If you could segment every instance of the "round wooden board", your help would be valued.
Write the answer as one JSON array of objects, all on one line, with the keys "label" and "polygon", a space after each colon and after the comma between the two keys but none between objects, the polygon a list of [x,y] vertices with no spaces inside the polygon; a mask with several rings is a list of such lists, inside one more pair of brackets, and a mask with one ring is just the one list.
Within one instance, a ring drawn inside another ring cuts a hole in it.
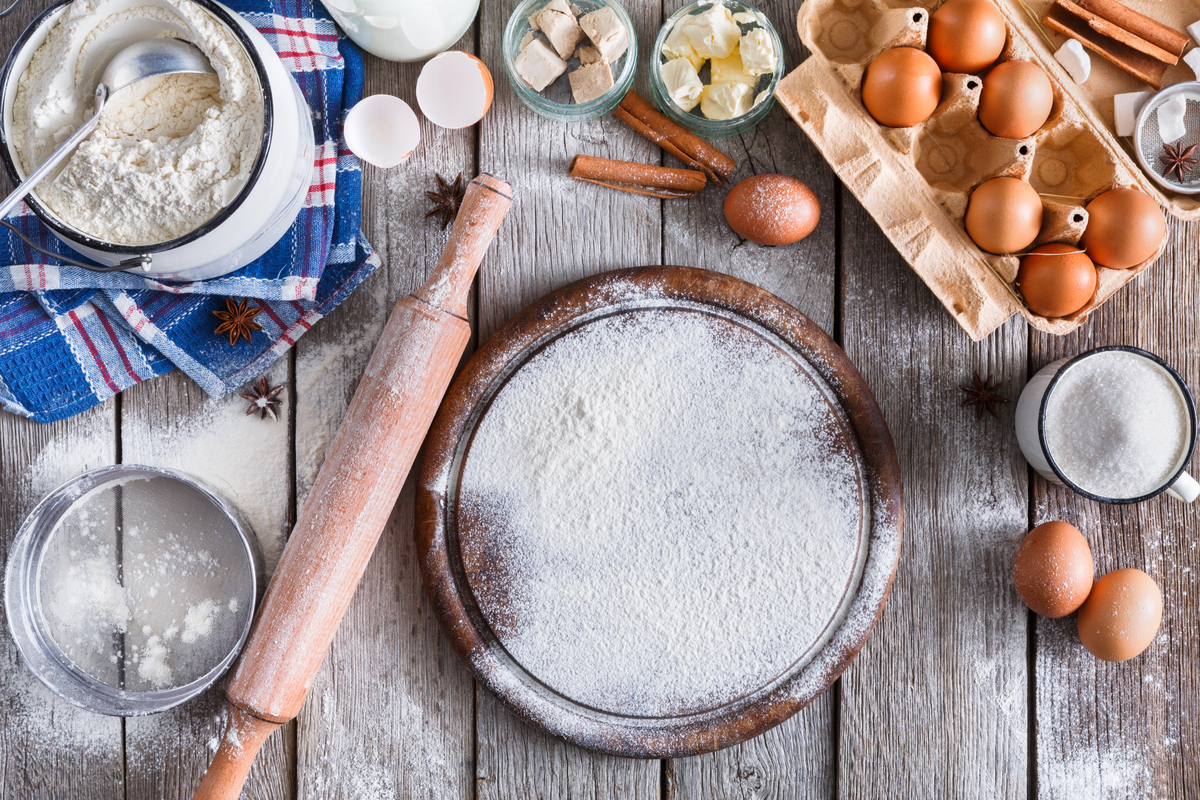
[{"label": "round wooden board", "polygon": [[[419,479],[416,515],[416,539],[424,583],[436,613],[455,650],[478,678],[519,716],[547,732],[584,747],[624,757],[662,758],[693,755],[725,747],[759,734],[791,716],[828,688],[861,649],[886,601],[899,557],[902,525],[902,489],[893,445],[881,412],[861,376],[842,351],[817,325],[775,296],[751,284],[719,273],[683,267],[651,267],[606,273],[571,284],[539,300],[514,317],[478,350],[451,386],[427,439]],[[846,442],[859,466],[864,519],[857,570],[849,579],[841,612],[826,630],[820,644],[771,681],[721,705],[667,717],[632,716],[589,707],[551,689],[514,660],[493,631],[472,588],[479,567],[466,565],[459,544],[457,487],[474,433],[493,399],[519,367],[559,337],[598,319],[624,313],[674,310],[707,313],[750,329],[786,353],[808,374],[820,383],[846,426]]]}]

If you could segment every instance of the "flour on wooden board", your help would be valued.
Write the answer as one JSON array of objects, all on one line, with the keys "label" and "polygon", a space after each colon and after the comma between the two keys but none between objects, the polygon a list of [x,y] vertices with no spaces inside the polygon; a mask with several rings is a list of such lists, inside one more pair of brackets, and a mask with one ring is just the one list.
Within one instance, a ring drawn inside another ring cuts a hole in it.
[{"label": "flour on wooden board", "polygon": [[839,613],[855,566],[862,523],[855,458],[836,441],[839,422],[821,390],[788,358],[744,328],[700,313],[644,312],[596,321],[558,339],[516,372],[493,402],[476,433],[463,471],[459,519],[486,519],[487,536],[460,531],[465,558],[493,571],[475,591],[490,623],[511,655],[539,680],[576,701],[610,711],[666,716],[723,703],[775,679],[805,654]]}]

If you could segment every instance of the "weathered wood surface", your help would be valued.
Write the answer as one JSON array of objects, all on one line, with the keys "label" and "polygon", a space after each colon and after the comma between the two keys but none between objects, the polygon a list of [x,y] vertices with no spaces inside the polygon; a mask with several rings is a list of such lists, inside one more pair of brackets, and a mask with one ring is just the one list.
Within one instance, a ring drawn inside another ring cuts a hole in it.
[{"label": "weathered wood surface", "polygon": [[[425,596],[414,553],[413,528],[414,469],[298,721],[299,797],[320,800],[331,797],[448,800],[473,797],[473,681],[442,635]],[[461,170],[468,180],[475,172],[474,131],[440,131],[422,118],[422,145],[404,166],[386,172],[367,166],[364,179],[364,230],[379,251],[385,265],[346,302],[298,343],[296,365],[296,435],[298,502],[303,502],[395,301],[422,285],[439,257],[449,233],[423,216],[430,206],[424,194],[435,171],[451,181]],[[365,94],[389,93],[412,100],[420,64],[391,64],[369,56]],[[471,28],[458,47],[474,52],[475,28]]]},{"label": "weathered wood surface", "polygon": [[[1164,498],[1136,508],[1101,507],[1029,476],[1011,434],[1012,404],[977,423],[957,388],[976,370],[1002,377],[1005,394],[1014,401],[1028,374],[1052,360],[1102,343],[1133,343],[1160,354],[1198,385],[1196,227],[1174,225],[1174,244],[1160,264],[1103,307],[1078,334],[1061,339],[1034,334],[1015,321],[973,345],[914,276],[795,126],[778,109],[756,131],[718,144],[740,162],[737,176],[779,171],[805,179],[822,199],[823,219],[815,234],[796,247],[769,249],[738,241],[722,222],[723,189],[708,188],[694,201],[662,202],[569,182],[565,166],[574,153],[674,164],[611,117],[570,127],[540,119],[518,102],[502,73],[499,40],[511,4],[483,3],[478,24],[459,46],[479,52],[497,80],[494,107],[480,127],[451,133],[423,123],[421,148],[402,168],[364,173],[364,226],[386,265],[269,373],[291,387],[266,455],[289,490],[266,516],[276,538],[304,498],[393,302],[421,283],[446,238],[424,215],[432,173],[491,171],[514,183],[515,205],[479,275],[475,329],[485,338],[522,306],[572,280],[612,268],[655,263],[694,265],[735,274],[782,296],[840,340],[875,392],[895,437],[906,488],[906,542],[893,593],[875,634],[835,688],[774,731],[720,753],[669,761],[630,761],[598,756],[536,733],[476,685],[445,643],[425,599],[412,555],[412,486],[407,486],[302,715],[269,743],[251,775],[246,796],[273,800],[329,798],[584,798],[591,800],[859,797],[1068,798],[1178,797],[1199,792],[1200,734],[1194,733],[1200,629],[1195,611],[1197,510]],[[207,762],[220,708],[218,691],[166,716],[125,722],[90,715],[56,699],[27,672],[6,632],[0,636],[0,786],[3,798],[188,798]],[[55,485],[85,469],[120,460],[172,464],[171,444],[192,439],[224,408],[176,373],[144,385],[76,419],[44,427],[0,412],[0,539],[6,550],[25,514]],[[1092,543],[1098,575],[1123,566],[1140,566],[1160,581],[1166,605],[1162,634],[1146,656],[1121,666],[1098,663],[1080,647],[1072,621],[1032,620],[1010,583],[1012,553],[1030,523],[1062,518],[1077,524]],[[367,59],[367,91],[411,98],[418,67]],[[644,59],[659,25],[683,0],[630,0]],[[793,27],[794,2],[761,2],[784,36],[789,68],[803,55]],[[48,0],[29,0],[0,26],[5,50]],[[236,458],[238,441],[217,442]],[[650,96],[644,72],[635,86]]]},{"label": "weathered wood surface", "polygon": [[[266,503],[238,492],[243,475],[240,466],[249,460],[281,469],[280,480],[290,486],[290,425],[286,415],[266,430],[267,439],[251,452],[232,426],[262,421],[244,416],[245,402],[235,395],[216,402],[179,371],[134,386],[121,395],[121,461],[173,468],[190,473],[216,488],[246,511],[272,562],[279,556],[269,544],[291,526],[291,492],[283,491]],[[202,777],[223,730],[225,704],[219,684],[197,700],[163,714],[128,719],[125,723],[126,797],[160,800],[188,800]],[[294,726],[289,726],[265,745],[247,782],[245,797],[266,800],[289,800],[293,799]],[[290,380],[289,360],[281,359],[265,374],[273,386]]]},{"label": "weathered wood surface", "polygon": [[[4,798],[39,800],[119,800],[124,797],[125,772],[121,720],[91,714],[55,697],[26,668],[6,627],[0,638],[0,792]],[[0,411],[0,538],[6,564],[9,549],[25,516],[54,488],[83,471],[116,463],[116,400],[69,420],[44,426]]]},{"label": "weathered wood surface", "polygon": [[870,641],[843,677],[838,796],[848,798],[903,797],[1026,798],[1029,713],[1027,701],[1026,610],[1013,589],[1010,572],[1013,552],[1027,528],[1027,471],[1012,430],[1013,404],[1000,407],[1000,418],[976,420],[974,409],[962,408],[959,385],[969,381],[974,370],[1003,379],[1003,392],[1014,401],[1025,381],[1026,326],[1013,319],[985,341],[973,344],[886,242],[880,229],[844,189],[841,223],[843,344],[879,400],[896,444],[905,490],[905,530],[901,561],[889,601]]},{"label": "weathered wood surface", "polygon": [[[1159,635],[1143,656],[1116,665],[1095,660],[1081,646],[1073,619],[1036,621],[1037,792],[1048,800],[1086,797],[1107,800],[1131,797],[1175,798],[1196,796],[1200,789],[1200,736],[1195,723],[1200,704],[1200,621],[1197,609],[1200,551],[1195,538],[1200,525],[1200,509],[1163,496],[1137,506],[1107,506],[1083,499],[1038,477],[1033,482],[1034,523],[1061,518],[1077,526],[1091,544],[1097,577],[1127,566],[1144,570],[1157,581],[1163,593],[1164,615]],[[1138,278],[1132,289],[1115,296],[1076,333],[1064,338],[1030,336],[1030,373],[1054,360],[1110,344],[1131,344],[1156,353],[1177,369],[1191,388],[1200,387],[1200,368],[1197,263],[1200,258],[1200,227],[1172,222],[1172,244],[1154,268]]]}]

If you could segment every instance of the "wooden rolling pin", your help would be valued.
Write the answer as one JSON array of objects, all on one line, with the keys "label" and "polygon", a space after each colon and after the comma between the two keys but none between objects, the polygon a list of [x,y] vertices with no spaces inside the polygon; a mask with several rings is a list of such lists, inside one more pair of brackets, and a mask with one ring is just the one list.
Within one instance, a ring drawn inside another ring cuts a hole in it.
[{"label": "wooden rolling pin", "polygon": [[387,521],[469,339],[466,300],[472,280],[512,201],[510,184],[487,174],[475,178],[469,185],[448,242],[432,276],[422,288],[397,302],[284,550],[248,642],[226,688],[230,714],[222,742],[194,798],[198,800],[237,799],[255,757],[269,734],[298,714]]}]

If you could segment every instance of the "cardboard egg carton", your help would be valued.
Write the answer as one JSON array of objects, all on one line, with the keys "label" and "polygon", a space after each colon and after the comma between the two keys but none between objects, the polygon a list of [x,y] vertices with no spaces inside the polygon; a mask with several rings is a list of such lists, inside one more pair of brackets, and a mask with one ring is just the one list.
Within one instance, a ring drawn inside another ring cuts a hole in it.
[{"label": "cardboard egg carton", "polygon": [[[974,75],[944,74],[942,101],[928,121],[910,128],[887,128],[874,121],[862,103],[860,86],[867,66],[881,52],[901,45],[924,49],[930,12],[937,4],[893,7],[880,0],[806,0],[798,13],[799,36],[813,54],[778,85],[777,99],[819,148],[843,182],[873,216],[899,251],[973,340],[984,338],[1014,314],[1022,314],[1033,328],[1061,336],[1077,328],[1091,312],[1161,255],[1165,240],[1151,259],[1127,271],[1099,267],[1099,288],[1089,305],[1070,317],[1049,319],[1030,312],[1014,286],[1020,258],[984,253],[967,235],[963,222],[970,193],[982,182],[1003,175],[1027,180],[1042,196],[1045,212],[1042,230],[1029,249],[1051,241],[1077,244],[1088,221],[1084,205],[1104,190],[1132,186],[1152,196],[1172,214],[1183,219],[1200,218],[1200,200],[1183,196],[1166,197],[1140,169],[1132,153],[1132,142],[1118,139],[1114,131],[1112,94],[1150,89],[1102,59],[1093,56],[1091,79],[1079,87],[1053,57],[1053,52],[1018,0],[993,0],[1008,23],[1008,40],[998,63],[1016,58],[1031,61],[1046,71],[1054,88],[1054,105],[1046,125],[1022,141],[999,138],[984,129],[976,117],[983,79]],[[1144,1],[1128,5],[1168,24],[1178,24]],[[1183,62],[1168,72],[1166,84],[1192,78]],[[1030,8],[1039,18],[1048,2],[1044,0]],[[1055,50],[1066,39],[1052,34]],[[1179,10],[1180,21],[1190,12]]]}]

